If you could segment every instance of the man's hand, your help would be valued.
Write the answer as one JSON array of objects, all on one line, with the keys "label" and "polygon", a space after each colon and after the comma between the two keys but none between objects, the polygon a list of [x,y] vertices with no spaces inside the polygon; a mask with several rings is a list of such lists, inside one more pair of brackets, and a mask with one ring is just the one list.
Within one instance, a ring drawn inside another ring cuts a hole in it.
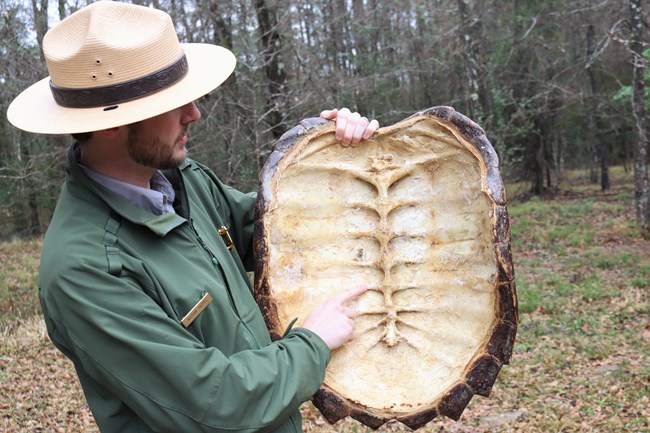
[{"label": "man's hand", "polygon": [[339,109],[325,110],[320,113],[320,117],[331,120],[336,120],[336,131],[335,135],[337,140],[344,146],[354,146],[358,145],[360,141],[370,138],[379,127],[378,121],[374,119],[370,122],[366,117],[362,117],[358,112],[352,112],[346,108]]},{"label": "man's hand", "polygon": [[364,293],[369,289],[365,286],[360,286],[349,289],[326,301],[312,310],[303,325],[303,327],[316,333],[327,345],[332,350],[336,349],[352,338],[354,330],[354,320],[356,313],[353,309],[345,306],[346,302]]}]

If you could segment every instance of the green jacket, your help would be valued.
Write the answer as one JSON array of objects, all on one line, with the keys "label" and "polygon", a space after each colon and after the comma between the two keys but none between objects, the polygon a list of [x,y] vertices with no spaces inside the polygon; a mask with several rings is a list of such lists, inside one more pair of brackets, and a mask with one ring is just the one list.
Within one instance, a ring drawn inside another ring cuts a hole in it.
[{"label": "green jacket", "polygon": [[[45,239],[42,252],[39,291],[44,317],[51,340],[73,362],[90,407],[102,433],[274,431],[279,432],[301,432],[300,405],[319,389],[331,353],[320,337],[301,327],[290,331],[280,340],[272,343],[254,298],[246,272],[252,263],[253,197],[223,185],[208,168],[188,159],[179,169],[165,173],[177,190],[176,214],[154,215],[135,206],[85,177],[70,152],[67,178]],[[186,329],[180,321],[207,292],[214,299]],[[236,248],[229,250],[217,230],[226,225]]]}]

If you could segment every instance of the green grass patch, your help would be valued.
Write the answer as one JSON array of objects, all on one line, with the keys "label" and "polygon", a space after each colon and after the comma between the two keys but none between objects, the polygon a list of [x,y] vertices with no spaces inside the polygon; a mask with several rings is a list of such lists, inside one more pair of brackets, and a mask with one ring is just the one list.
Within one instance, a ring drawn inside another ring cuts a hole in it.
[{"label": "green grass patch", "polygon": [[542,283],[536,283],[531,285],[527,284],[521,284],[517,287],[518,293],[519,311],[523,313],[531,313],[537,310],[543,304],[544,298],[542,291]]},{"label": "green grass patch", "polygon": [[650,280],[648,277],[642,276],[636,276],[630,279],[630,286],[634,288],[650,288]]},{"label": "green grass patch", "polygon": [[[635,432],[649,430],[647,408],[650,404],[647,360],[650,354],[644,317],[650,314],[648,291],[650,287],[650,243],[641,237],[634,223],[633,190],[624,184],[607,194],[601,194],[595,186],[582,184],[579,196],[569,194],[556,199],[536,199],[510,206],[513,254],[517,275],[520,321],[513,361],[518,367],[507,366],[503,387],[514,394],[508,400],[513,406],[530,408],[524,419],[506,427],[489,430],[503,432],[526,431],[610,431]],[[618,183],[624,174],[621,170],[613,180]]]}]

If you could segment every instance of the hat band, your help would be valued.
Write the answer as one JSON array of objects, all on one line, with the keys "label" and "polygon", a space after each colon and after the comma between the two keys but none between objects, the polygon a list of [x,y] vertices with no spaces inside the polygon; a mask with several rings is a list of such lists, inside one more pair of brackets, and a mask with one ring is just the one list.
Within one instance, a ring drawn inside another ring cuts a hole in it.
[{"label": "hat band", "polygon": [[172,85],[186,75],[189,67],[184,53],[175,63],[163,69],[146,76],[129,81],[113,85],[100,87],[76,89],[58,87],[50,81],[50,88],[55,101],[60,106],[71,108],[88,108],[114,105],[136,99],[158,91]]}]

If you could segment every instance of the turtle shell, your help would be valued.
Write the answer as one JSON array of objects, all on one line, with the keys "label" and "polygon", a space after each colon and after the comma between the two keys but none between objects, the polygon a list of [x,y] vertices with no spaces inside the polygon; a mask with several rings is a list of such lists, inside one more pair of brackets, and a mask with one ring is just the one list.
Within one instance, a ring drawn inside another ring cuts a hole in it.
[{"label": "turtle shell", "polygon": [[379,129],[374,136],[355,147],[342,147],[335,139],[334,124],[320,119],[306,119],[278,140],[261,174],[256,212],[255,245],[256,251],[255,294],[273,339],[279,339],[294,318],[300,323],[316,305],[350,287],[365,284],[370,290],[349,303],[357,310],[354,339],[332,353],[324,382],[312,401],[331,424],[348,415],[375,429],[390,420],[398,420],[414,430],[440,414],[458,420],[473,395],[488,396],[501,368],[511,357],[518,319],[506,199],[496,153],[480,127],[449,107],[432,107],[391,126]]}]

